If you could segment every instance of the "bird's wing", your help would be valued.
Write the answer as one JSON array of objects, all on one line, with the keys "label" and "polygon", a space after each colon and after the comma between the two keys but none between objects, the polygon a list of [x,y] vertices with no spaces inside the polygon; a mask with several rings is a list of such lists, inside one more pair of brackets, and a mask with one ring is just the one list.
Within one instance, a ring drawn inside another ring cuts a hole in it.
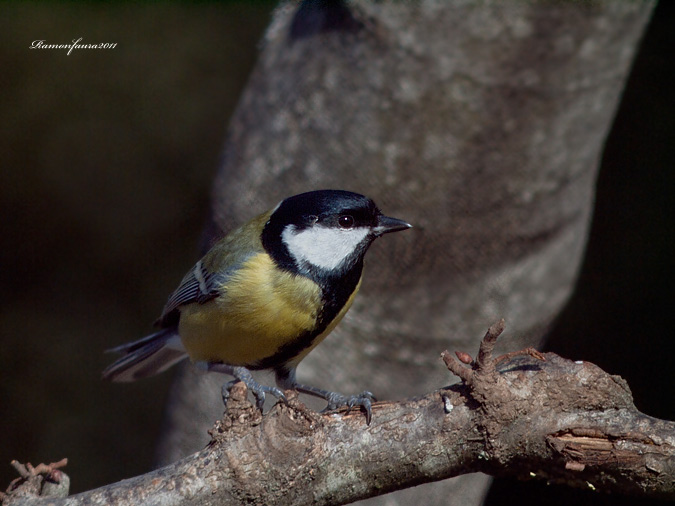
[{"label": "bird's wing", "polygon": [[225,281],[225,276],[215,273],[208,272],[200,259],[195,265],[192,270],[188,272],[181,282],[179,286],[172,294],[169,298],[162,313],[164,314],[168,313],[184,304],[196,302],[203,303],[217,296],[219,284]]},{"label": "bird's wing", "polygon": [[174,316],[178,316],[176,311],[180,306],[192,303],[197,303],[202,304],[218,296],[220,287],[226,282],[229,277],[231,270],[213,273],[208,271],[200,260],[195,265],[184,277],[177,289],[172,293],[167,302],[158,321],[162,327],[174,323]]},{"label": "bird's wing", "polygon": [[218,296],[221,288],[240,265],[253,255],[263,250],[260,238],[260,233],[271,212],[267,212],[255,218],[246,224],[232,232],[222,239],[186,274],[176,290],[172,293],[167,302],[160,317],[156,323],[162,327],[167,327],[177,324],[179,317],[178,308],[186,304],[197,303],[202,304]]}]

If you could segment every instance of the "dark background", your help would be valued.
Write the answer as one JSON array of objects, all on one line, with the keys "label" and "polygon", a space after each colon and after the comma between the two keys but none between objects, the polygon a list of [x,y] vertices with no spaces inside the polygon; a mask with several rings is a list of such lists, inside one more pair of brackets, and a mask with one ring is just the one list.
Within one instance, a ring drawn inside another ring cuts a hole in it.
[{"label": "dark background", "polygon": [[[101,383],[100,371],[113,359],[102,350],[148,333],[169,292],[196,258],[198,241],[208,213],[211,186],[229,118],[255,59],[258,45],[274,2],[226,2],[189,4],[83,3],[16,3],[0,5],[0,206],[2,229],[0,239],[0,489],[14,477],[9,461],[50,462],[68,456],[73,493],[148,471],[151,466],[170,374],[129,385]],[[675,76],[675,4],[661,2],[645,37],[604,154],[589,246],[577,290],[553,330],[547,348],[571,359],[585,359],[629,380],[639,410],[660,418],[675,419],[675,377],[671,352],[675,323],[673,302],[673,148],[675,144],[675,103],[671,91]],[[620,504],[621,499],[532,483],[519,487],[508,480],[499,480],[489,499],[490,503],[559,504],[574,502]],[[111,50],[29,50],[32,40],[65,43],[82,36],[85,42],[118,42]]]}]

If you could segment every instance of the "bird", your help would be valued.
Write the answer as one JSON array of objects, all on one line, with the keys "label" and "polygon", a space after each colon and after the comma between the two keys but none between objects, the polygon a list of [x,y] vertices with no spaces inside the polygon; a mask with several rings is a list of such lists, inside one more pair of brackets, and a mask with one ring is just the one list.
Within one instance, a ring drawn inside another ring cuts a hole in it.
[{"label": "bird", "polygon": [[[236,379],[222,385],[223,402],[227,403],[230,388],[238,381],[243,382],[255,398],[257,407],[262,411],[267,394],[286,402],[283,390],[293,390],[324,399],[327,403],[326,410],[358,406],[365,411],[367,424],[371,421],[373,394],[367,391],[354,395],[346,395],[299,383],[296,379],[296,368],[303,358],[331,333],[351,306],[361,284],[364,256],[374,240],[385,234],[409,229],[413,226],[402,220],[383,215],[371,198],[344,190],[316,190],[289,197],[270,210],[252,219],[219,240],[186,274],[175,291],[170,295],[156,324],[160,330],[141,339],[107,350],[124,354],[102,372],[104,380],[127,382],[160,373],[187,357],[200,369],[228,374]],[[273,370],[277,387],[259,384],[251,375],[253,370]]]}]

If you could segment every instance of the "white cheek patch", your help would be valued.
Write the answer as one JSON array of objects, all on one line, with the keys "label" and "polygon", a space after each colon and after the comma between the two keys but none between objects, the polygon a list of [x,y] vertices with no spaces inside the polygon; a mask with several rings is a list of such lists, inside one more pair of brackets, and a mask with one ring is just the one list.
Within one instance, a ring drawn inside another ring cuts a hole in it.
[{"label": "white cheek patch", "polygon": [[289,252],[298,262],[304,261],[321,268],[331,270],[340,266],[368,236],[370,229],[365,227],[360,227],[349,229],[339,229],[329,228],[318,225],[305,229],[299,230],[293,225],[289,225],[283,231],[281,237]]}]

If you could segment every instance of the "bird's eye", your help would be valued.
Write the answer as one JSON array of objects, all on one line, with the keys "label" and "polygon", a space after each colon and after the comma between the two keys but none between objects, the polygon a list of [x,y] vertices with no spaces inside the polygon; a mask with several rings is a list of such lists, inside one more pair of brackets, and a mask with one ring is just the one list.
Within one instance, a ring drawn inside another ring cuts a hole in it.
[{"label": "bird's eye", "polygon": [[343,215],[339,217],[338,222],[339,226],[344,229],[348,229],[353,227],[354,223],[354,218],[350,215]]}]

